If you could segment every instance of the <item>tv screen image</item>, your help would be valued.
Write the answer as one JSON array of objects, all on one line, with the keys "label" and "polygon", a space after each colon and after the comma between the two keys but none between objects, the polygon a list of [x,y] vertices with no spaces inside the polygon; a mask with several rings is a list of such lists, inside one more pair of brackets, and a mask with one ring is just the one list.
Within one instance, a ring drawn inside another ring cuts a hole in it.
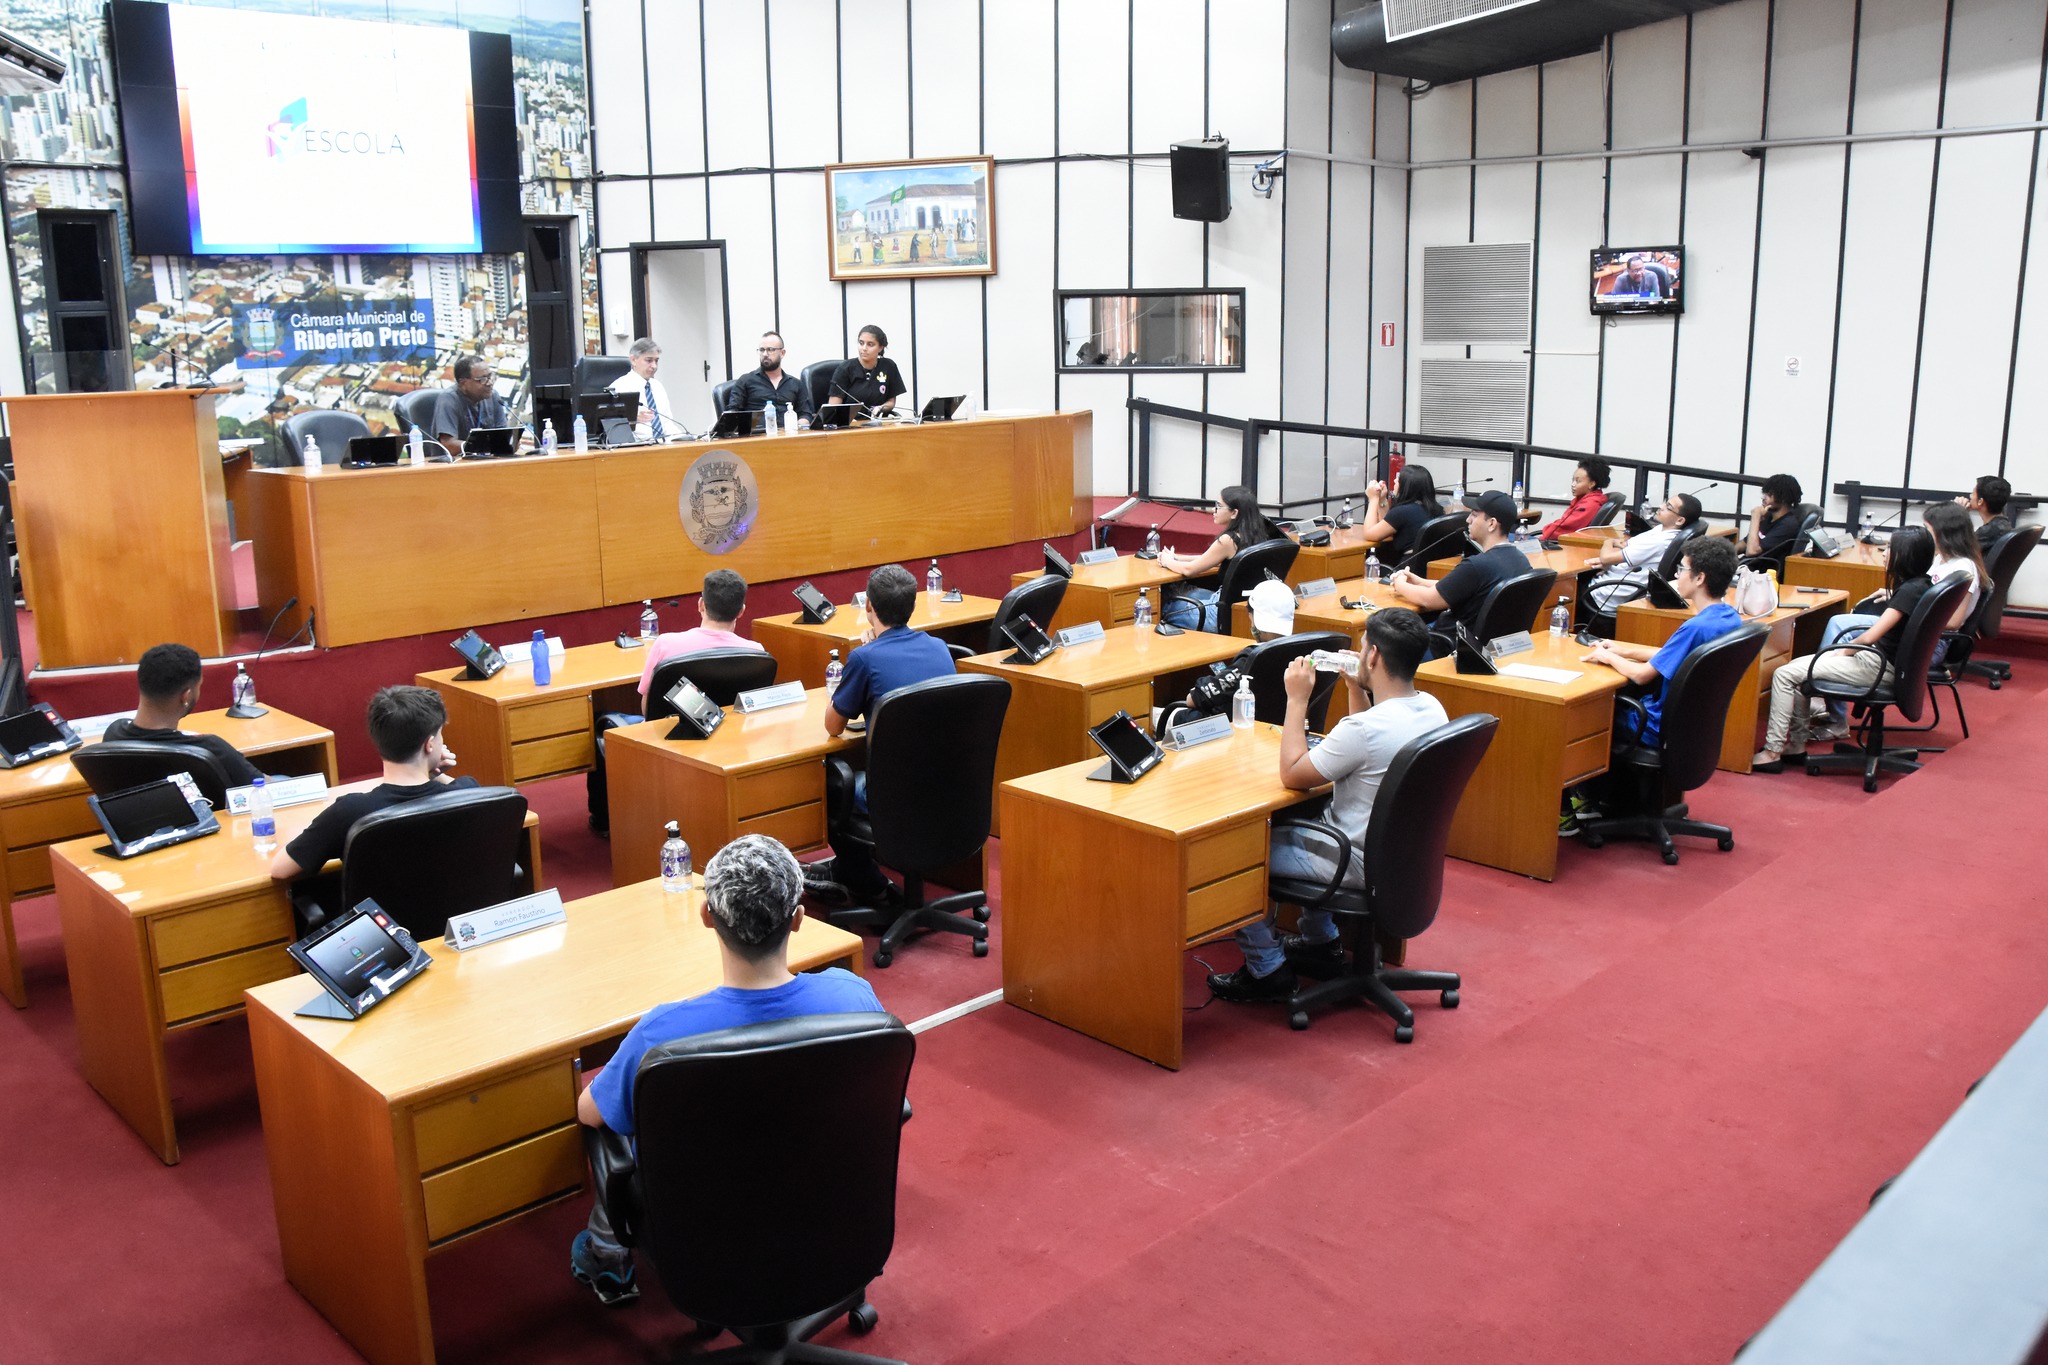
[{"label": "tv screen image", "polygon": [[1591,253],[1591,311],[1596,314],[1675,314],[1683,312],[1683,248],[1678,246],[1596,248]]}]

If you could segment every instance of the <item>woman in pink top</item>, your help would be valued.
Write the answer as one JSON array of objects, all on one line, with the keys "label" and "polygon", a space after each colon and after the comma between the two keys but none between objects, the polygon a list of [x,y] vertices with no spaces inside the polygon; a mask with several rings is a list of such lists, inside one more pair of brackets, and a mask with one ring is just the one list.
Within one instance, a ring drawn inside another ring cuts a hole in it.
[{"label": "woman in pink top", "polygon": [[738,649],[761,650],[763,645],[735,634],[736,627],[746,605],[747,584],[741,575],[730,569],[716,569],[705,576],[698,603],[701,625],[687,631],[661,634],[649,647],[638,689],[644,705],[654,670],[660,663],[683,655],[714,649]]}]

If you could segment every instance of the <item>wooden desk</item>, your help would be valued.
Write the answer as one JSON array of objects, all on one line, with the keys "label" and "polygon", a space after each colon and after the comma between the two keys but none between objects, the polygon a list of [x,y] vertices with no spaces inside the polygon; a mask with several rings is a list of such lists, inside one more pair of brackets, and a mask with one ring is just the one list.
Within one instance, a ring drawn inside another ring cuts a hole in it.
[{"label": "wooden desk", "polygon": [[[1717,770],[1748,774],[1759,742],[1759,728],[1767,718],[1771,683],[1778,668],[1792,659],[1816,651],[1827,620],[1842,610],[1848,595],[1836,588],[1822,594],[1799,593],[1795,587],[1781,587],[1780,608],[1765,619],[1771,628],[1759,657],[1738,682],[1728,710]],[[1693,613],[1688,608],[1658,609],[1641,600],[1623,605],[1616,617],[1616,640],[1660,648]]]},{"label": "wooden desk", "polygon": [[[48,893],[52,888],[49,845],[94,834],[100,828],[85,802],[91,790],[65,756],[10,770],[0,770],[0,993],[18,1008],[27,1006],[25,984],[18,956],[12,909],[14,900]],[[222,736],[251,758],[262,758],[261,768],[276,775],[322,774],[330,786],[338,782],[333,733],[273,707],[267,715],[246,721],[229,718],[223,709],[191,714],[181,723],[184,730]]]},{"label": "wooden desk", "polygon": [[[708,570],[731,567],[756,584],[1069,535],[1091,516],[1092,418],[1087,412],[876,428],[724,443],[687,442],[607,451],[349,472],[337,466],[254,470],[247,483],[264,534],[255,555],[261,601],[267,614],[298,598],[276,629],[287,635],[316,611],[320,645],[333,646],[561,614],[696,592]],[[694,542],[686,475],[697,458],[715,452],[745,462],[754,477],[750,535],[721,554],[709,554]]]},{"label": "wooden desk", "polygon": [[1812,555],[1794,555],[1787,558],[1784,582],[1794,586],[1809,586],[1843,590],[1852,604],[1885,587],[1887,546],[1852,542],[1833,559]]},{"label": "wooden desk", "polygon": [[[1294,586],[1324,578],[1363,578],[1368,549],[1387,542],[1367,542],[1360,527],[1343,529],[1329,528],[1331,540],[1327,546],[1301,546],[1285,581]],[[1393,558],[1390,553],[1380,555],[1383,568],[1391,570]]]},{"label": "wooden desk", "polygon": [[[715,934],[698,919],[701,891],[668,896],[654,880],[570,902],[565,922],[460,954],[430,944],[436,964],[371,1014],[355,1023],[299,1018],[292,1011],[321,992],[309,977],[296,976],[247,991],[252,1048],[282,1255],[288,1279],[372,1365],[431,1365],[435,1358],[425,1258],[485,1228],[581,1192],[586,1170],[575,1112],[574,1063],[587,1047],[622,1037],[648,1008],[715,988],[722,978]],[[808,918],[790,938],[790,965],[799,971],[837,965],[859,971],[860,939]]]},{"label": "wooden desk", "polygon": [[[1551,613],[1562,597],[1576,627],[1576,607],[1578,596],[1578,580],[1582,574],[1599,572],[1597,555],[1588,555],[1584,547],[1569,547],[1556,551],[1540,551],[1528,556],[1531,570],[1548,569],[1557,572],[1557,580],[1551,594],[1538,608],[1528,629],[1533,633],[1548,632]],[[1425,578],[1438,581],[1463,562],[1460,557],[1431,560],[1426,566]]]},{"label": "wooden desk", "polygon": [[1165,758],[1137,784],[1121,785],[1087,780],[1097,761],[1071,764],[1007,781],[998,789],[1003,829],[1003,980],[1005,1001],[1166,1067],[1178,1069],[1182,1061],[1183,951],[1226,934],[1267,910],[1268,817],[1315,794],[1288,790],[1278,779],[1279,726],[1261,725]]},{"label": "wooden desk", "polygon": [[[959,662],[959,671],[987,673],[1009,680],[1012,690],[997,756],[996,783],[1101,754],[1085,732],[1123,709],[1149,733],[1152,709],[1162,679],[1169,686],[1210,663],[1229,660],[1245,647],[1242,639],[1192,630],[1171,637],[1126,625],[1108,631],[1103,639],[1061,649],[1036,666],[1004,663],[1009,652],[983,654]],[[1184,683],[1166,700],[1176,700],[1187,691]]]},{"label": "wooden desk", "polygon": [[[462,666],[417,674],[415,682],[439,692],[449,715],[444,738],[459,760],[458,771],[475,777],[484,785],[513,785],[592,769],[595,758],[592,694],[609,689],[635,690],[647,658],[645,647],[622,650],[610,642],[570,648],[554,661],[549,685],[535,687],[530,655],[516,651],[507,655],[507,667],[488,681],[464,680]],[[639,704],[636,695],[619,700],[636,714]]]},{"label": "wooden desk", "polygon": [[[838,649],[843,663],[867,626],[865,612],[844,604],[829,621],[816,625],[802,623],[801,612],[758,618],[751,623],[752,637],[778,659],[778,682],[801,680],[807,688],[822,687],[830,650]],[[997,612],[999,601],[964,594],[960,602],[945,602],[921,591],[908,625],[979,651],[986,646],[986,625]]]},{"label": "wooden desk", "polygon": [[[1626,535],[1625,529],[1619,524],[1611,523],[1604,526],[1585,528],[1556,537],[1559,543],[1568,550],[1575,548],[1589,549],[1595,553],[1608,541]],[[1734,539],[1736,532],[1734,526],[1720,526],[1707,529],[1707,535]]]},{"label": "wooden desk", "polygon": [[[1162,604],[1162,588],[1185,581],[1177,574],[1160,566],[1158,562],[1125,555],[1112,562],[1089,565],[1076,564],[1059,609],[1053,619],[1053,629],[1063,629],[1090,621],[1099,621],[1107,628],[1127,624],[1133,620],[1136,599],[1141,589],[1149,590],[1156,618]],[[1043,571],[1025,571],[1012,575],[1013,587],[1041,577]]]},{"label": "wooden desk", "polygon": [[[124,861],[100,852],[101,837],[58,844],[50,856],[61,918],[83,1075],[167,1165],[180,1160],[164,1051],[166,1034],[241,1013],[244,989],[298,972],[285,949],[295,936],[288,886],[269,877],[272,854],[255,849],[248,817],[226,816],[221,833]],[[315,802],[276,811],[278,847],[285,845],[325,806]],[[528,812],[524,856],[535,886],[542,884],[537,818]]]},{"label": "wooden desk", "polygon": [[607,782],[612,818],[610,842],[614,883],[621,886],[657,875],[666,821],[677,820],[698,869],[719,849],[744,833],[768,833],[798,853],[822,846],[827,841],[823,757],[864,744],[860,736],[828,737],[822,721],[830,699],[822,687],[809,690],[804,704],[779,707],[749,715],[732,712],[709,740],[666,740],[675,723],[671,717],[616,729],[607,733]]},{"label": "wooden desk", "polygon": [[1485,674],[1459,675],[1451,658],[1429,661],[1417,673],[1418,688],[1440,699],[1449,718],[1488,712],[1501,720],[1492,744],[1468,785],[1455,815],[1448,845],[1449,855],[1547,881],[1555,878],[1558,817],[1562,788],[1607,770],[1614,695],[1625,682],[1612,668],[1579,662],[1586,649],[1571,638],[1552,638],[1546,631],[1534,637],[1534,648],[1503,661],[1574,670],[1580,677],[1569,685]]}]

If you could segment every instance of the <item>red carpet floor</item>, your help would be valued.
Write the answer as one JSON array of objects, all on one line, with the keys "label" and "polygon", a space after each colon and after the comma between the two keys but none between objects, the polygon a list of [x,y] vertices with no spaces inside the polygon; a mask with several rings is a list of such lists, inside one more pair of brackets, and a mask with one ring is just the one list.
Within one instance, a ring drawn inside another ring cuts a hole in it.
[{"label": "red carpet floor", "polygon": [[[893,1260],[873,1292],[883,1325],[862,1345],[914,1361],[1726,1361],[1857,1219],[1873,1187],[1903,1166],[2048,1000],[2048,929],[2034,891],[2047,870],[2036,804],[2048,786],[2048,663],[2032,657],[2003,692],[1966,688],[1975,736],[1869,797],[1852,778],[1716,777],[1693,804],[1738,830],[1733,853],[1692,846],[1674,870],[1641,845],[1565,849],[1551,886],[1452,862],[1439,924],[1411,950],[1413,962],[1465,973],[1463,1008],[1419,1004],[1416,1043],[1398,1048],[1385,1019],[1340,1009],[1298,1035],[1271,1009],[1190,1008],[1186,1069],[1171,1074],[1002,1004],[921,1034]],[[357,1358],[282,1279],[244,1027],[231,1022],[172,1040],[171,1061],[185,1161],[164,1169],[80,1080],[53,902],[18,906],[33,1000],[28,1012],[0,1009],[0,1219],[0,1359],[11,1365],[107,1360],[348,1362]],[[686,1327],[652,1289],[634,1310],[605,1312],[565,1275],[566,1245],[584,1210],[564,1205],[473,1240],[430,1263],[438,1351],[447,1363],[654,1360]],[[917,942],[874,978],[886,1004],[912,1019],[997,986],[1001,945],[982,961],[951,937]],[[580,780],[533,786],[549,878],[573,896],[608,882],[608,851],[583,831]],[[1189,956],[1189,1005],[1200,1004],[1202,963]],[[1237,956],[1221,944],[1199,955],[1224,968]]]}]

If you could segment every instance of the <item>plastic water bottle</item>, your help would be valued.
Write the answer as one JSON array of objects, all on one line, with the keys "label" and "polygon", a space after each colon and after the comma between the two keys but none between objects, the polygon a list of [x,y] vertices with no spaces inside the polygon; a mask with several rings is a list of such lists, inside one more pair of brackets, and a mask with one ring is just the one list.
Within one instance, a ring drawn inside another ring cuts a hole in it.
[{"label": "plastic water bottle", "polygon": [[1160,552],[1162,545],[1158,524],[1154,523],[1150,528],[1145,539],[1145,548],[1148,553],[1156,555]]},{"label": "plastic water bottle", "polygon": [[322,462],[322,457],[316,439],[309,434],[303,442],[302,457],[304,467],[309,469],[318,467]]},{"label": "plastic water bottle", "polygon": [[543,630],[537,628],[533,633],[531,647],[533,681],[538,686],[548,685],[551,681],[551,663],[547,641]]},{"label": "plastic water bottle", "polygon": [[779,428],[776,404],[771,400],[764,403],[763,410],[764,431],[766,435],[771,436],[779,435]]},{"label": "plastic water bottle", "polygon": [[928,594],[936,597],[943,593],[943,578],[935,557],[930,562],[926,577],[926,590]]},{"label": "plastic water bottle", "polygon": [[276,829],[273,804],[264,777],[258,776],[253,783],[249,809],[252,819],[251,827],[257,853],[270,853],[276,849]]},{"label": "plastic water bottle", "polygon": [[1525,506],[1525,485],[1520,479],[1513,484],[1511,494],[1518,508]]},{"label": "plastic water bottle", "polygon": [[581,414],[576,414],[572,426],[572,435],[575,452],[580,455],[588,453],[588,425],[585,417]]},{"label": "plastic water bottle", "polygon": [[253,708],[256,703],[256,691],[253,679],[246,671],[246,666],[238,661],[236,668],[236,672],[231,682],[231,706],[238,709]]},{"label": "plastic water bottle", "polygon": [[1256,700],[1251,690],[1251,682],[1249,677],[1241,677],[1239,685],[1239,689],[1232,699],[1232,724],[1234,728],[1246,729],[1254,726],[1256,711]]},{"label": "plastic water bottle", "polygon": [[681,835],[678,821],[669,821],[665,827],[666,837],[660,852],[660,866],[663,889],[666,893],[679,894],[689,891],[691,876],[691,853],[688,845]]},{"label": "plastic water bottle", "polygon": [[1317,671],[1341,673],[1357,677],[1360,660],[1358,654],[1348,651],[1315,650],[1308,656]]},{"label": "plastic water bottle", "polygon": [[1875,529],[1873,521],[1869,514],[1865,512],[1861,524],[1860,539],[1863,543],[1870,544],[1875,543]]},{"label": "plastic water bottle", "polygon": [[420,427],[414,425],[409,436],[409,462],[412,467],[422,467],[427,463],[425,451],[425,440],[424,433]]},{"label": "plastic water bottle", "polygon": [[559,441],[551,418],[544,422],[540,442],[540,451],[543,456],[551,456],[556,453]]},{"label": "plastic water bottle", "polygon": [[1142,631],[1151,629],[1154,622],[1154,613],[1147,591],[1141,588],[1134,604],[1133,626],[1137,630]]},{"label": "plastic water bottle", "polygon": [[1346,496],[1335,522],[1337,529],[1350,529],[1354,523],[1352,500]]},{"label": "plastic water bottle", "polygon": [[843,666],[838,649],[834,648],[829,653],[828,660],[825,670],[825,685],[828,695],[835,695],[839,688],[843,677]]},{"label": "plastic water bottle", "polygon": [[1551,614],[1549,630],[1552,638],[1562,638],[1568,633],[1570,622],[1570,614],[1567,598],[1560,597],[1557,605]]},{"label": "plastic water bottle", "polygon": [[659,619],[650,599],[645,599],[639,621],[639,638],[645,642],[653,642],[659,633]]},{"label": "plastic water bottle", "polygon": [[1383,582],[1383,568],[1375,549],[1369,549],[1364,568],[1365,581],[1370,584],[1379,584]]}]

